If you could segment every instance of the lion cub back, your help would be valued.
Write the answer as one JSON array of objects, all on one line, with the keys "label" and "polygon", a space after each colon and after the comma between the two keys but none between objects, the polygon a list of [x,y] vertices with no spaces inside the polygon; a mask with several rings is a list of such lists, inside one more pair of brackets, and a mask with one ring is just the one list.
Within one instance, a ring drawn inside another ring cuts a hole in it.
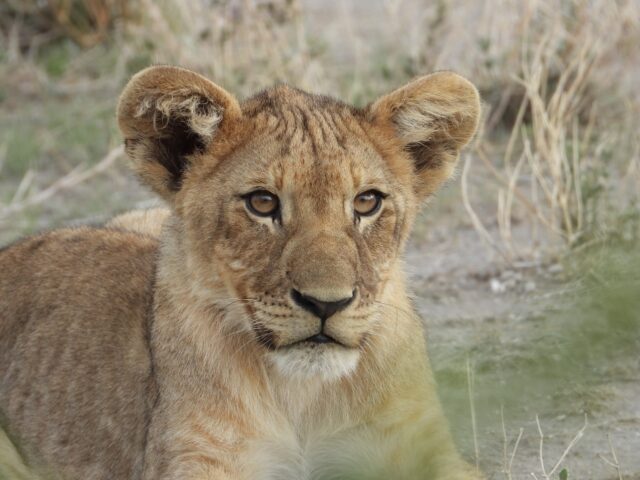
[{"label": "lion cub back", "polygon": [[148,324],[152,301],[152,287],[157,249],[156,239],[129,232],[82,227],[75,229],[65,229],[33,237],[0,251],[0,356],[0,413],[7,420],[5,428],[28,458],[44,459],[44,463],[67,478],[135,478],[140,472],[148,412],[154,398],[154,387],[148,343]]},{"label": "lion cub back", "polygon": [[105,227],[134,232],[151,236],[155,238],[159,238],[164,223],[170,214],[170,209],[160,207],[144,210],[133,210],[119,215],[110,220]]}]

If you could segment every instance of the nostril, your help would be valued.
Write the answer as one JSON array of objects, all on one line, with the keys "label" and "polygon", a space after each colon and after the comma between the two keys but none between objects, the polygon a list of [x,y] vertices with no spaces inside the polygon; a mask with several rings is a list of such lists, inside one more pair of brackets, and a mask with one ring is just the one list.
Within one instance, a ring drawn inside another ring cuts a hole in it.
[{"label": "nostril", "polygon": [[312,313],[323,320],[325,320],[334,314],[346,308],[353,300],[355,296],[355,290],[350,297],[345,298],[335,301],[324,301],[302,293],[295,289],[290,293],[295,303],[304,309]]},{"label": "nostril", "polygon": [[309,297],[302,294],[297,290],[293,289],[291,295],[295,303],[304,309],[320,317],[319,307],[317,303],[313,302],[313,297]]}]

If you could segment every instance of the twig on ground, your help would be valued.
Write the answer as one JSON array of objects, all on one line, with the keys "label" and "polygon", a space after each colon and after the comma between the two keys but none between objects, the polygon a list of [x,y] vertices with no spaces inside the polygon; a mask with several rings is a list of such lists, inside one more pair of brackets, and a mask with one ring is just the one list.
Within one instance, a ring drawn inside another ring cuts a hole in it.
[{"label": "twig on ground", "polygon": [[603,455],[599,453],[599,457],[606,463],[615,469],[617,473],[618,480],[624,480],[623,477],[621,467],[619,462],[614,448],[612,443],[610,434],[607,434],[607,437],[612,457],[613,460],[608,459]]},{"label": "twig on ground", "polygon": [[117,159],[123,155],[124,151],[123,146],[118,146],[110,151],[103,159],[93,166],[83,170],[76,168],[53,183],[48,187],[21,200],[22,193],[19,195],[14,195],[14,201],[5,206],[0,206],[0,218],[6,217],[21,211],[26,208],[41,204],[48,200],[56,194],[63,190],[71,188],[103,172],[113,165]]},{"label": "twig on ground", "polygon": [[509,461],[508,470],[509,474],[509,478],[511,478],[511,474],[513,466],[514,459],[518,449],[521,440],[523,435],[524,429],[520,427],[519,432],[519,433],[514,446],[511,457]]},{"label": "twig on ground", "polygon": [[[539,457],[543,479],[550,480],[552,476],[558,469],[569,453],[582,437],[588,425],[587,415],[585,413],[584,419],[584,423],[581,429],[576,434],[565,449],[560,457],[551,470],[547,472],[544,461],[544,437],[538,415],[536,415],[536,423],[538,430],[540,439],[539,448]],[[531,473],[532,476],[537,479],[536,474]]]}]

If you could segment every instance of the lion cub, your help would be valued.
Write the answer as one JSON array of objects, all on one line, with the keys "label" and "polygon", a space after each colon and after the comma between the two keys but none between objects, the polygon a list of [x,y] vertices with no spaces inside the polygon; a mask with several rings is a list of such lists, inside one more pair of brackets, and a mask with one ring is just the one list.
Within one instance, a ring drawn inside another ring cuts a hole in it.
[{"label": "lion cub", "polygon": [[201,75],[179,68],[160,66],[140,71],[126,86],[118,107],[118,120],[132,165],[142,181],[167,202],[170,211],[120,218],[105,227],[64,229],[28,238],[0,252],[0,409],[8,430],[32,464],[67,479],[225,480],[308,479],[480,479],[455,450],[438,400],[419,319],[409,299],[400,257],[420,204],[451,176],[460,152],[476,131],[480,109],[478,91],[466,80],[448,71],[424,76],[362,108],[286,86],[276,86],[242,102]]}]

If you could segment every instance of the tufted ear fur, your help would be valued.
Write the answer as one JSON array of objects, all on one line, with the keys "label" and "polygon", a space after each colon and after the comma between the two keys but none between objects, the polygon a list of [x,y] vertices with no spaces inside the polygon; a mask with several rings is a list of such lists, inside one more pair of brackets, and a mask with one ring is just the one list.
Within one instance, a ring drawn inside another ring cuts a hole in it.
[{"label": "tufted ear fur", "polygon": [[165,199],[170,200],[180,188],[185,173],[198,154],[204,152],[215,138],[222,133],[223,126],[241,117],[241,109],[233,96],[207,79],[191,71],[180,68],[167,66],[156,66],[145,69],[134,76],[126,86],[120,98],[117,111],[118,124],[125,140],[126,150],[135,170],[142,180]]},{"label": "tufted ear fur", "polygon": [[416,191],[420,197],[425,197],[436,191],[453,173],[459,156],[459,152],[472,138],[477,128],[480,114],[480,98],[477,90],[469,81],[452,72],[439,72],[416,79],[403,87],[380,98],[369,108],[375,121],[391,126],[403,149],[411,156],[416,174]]}]

